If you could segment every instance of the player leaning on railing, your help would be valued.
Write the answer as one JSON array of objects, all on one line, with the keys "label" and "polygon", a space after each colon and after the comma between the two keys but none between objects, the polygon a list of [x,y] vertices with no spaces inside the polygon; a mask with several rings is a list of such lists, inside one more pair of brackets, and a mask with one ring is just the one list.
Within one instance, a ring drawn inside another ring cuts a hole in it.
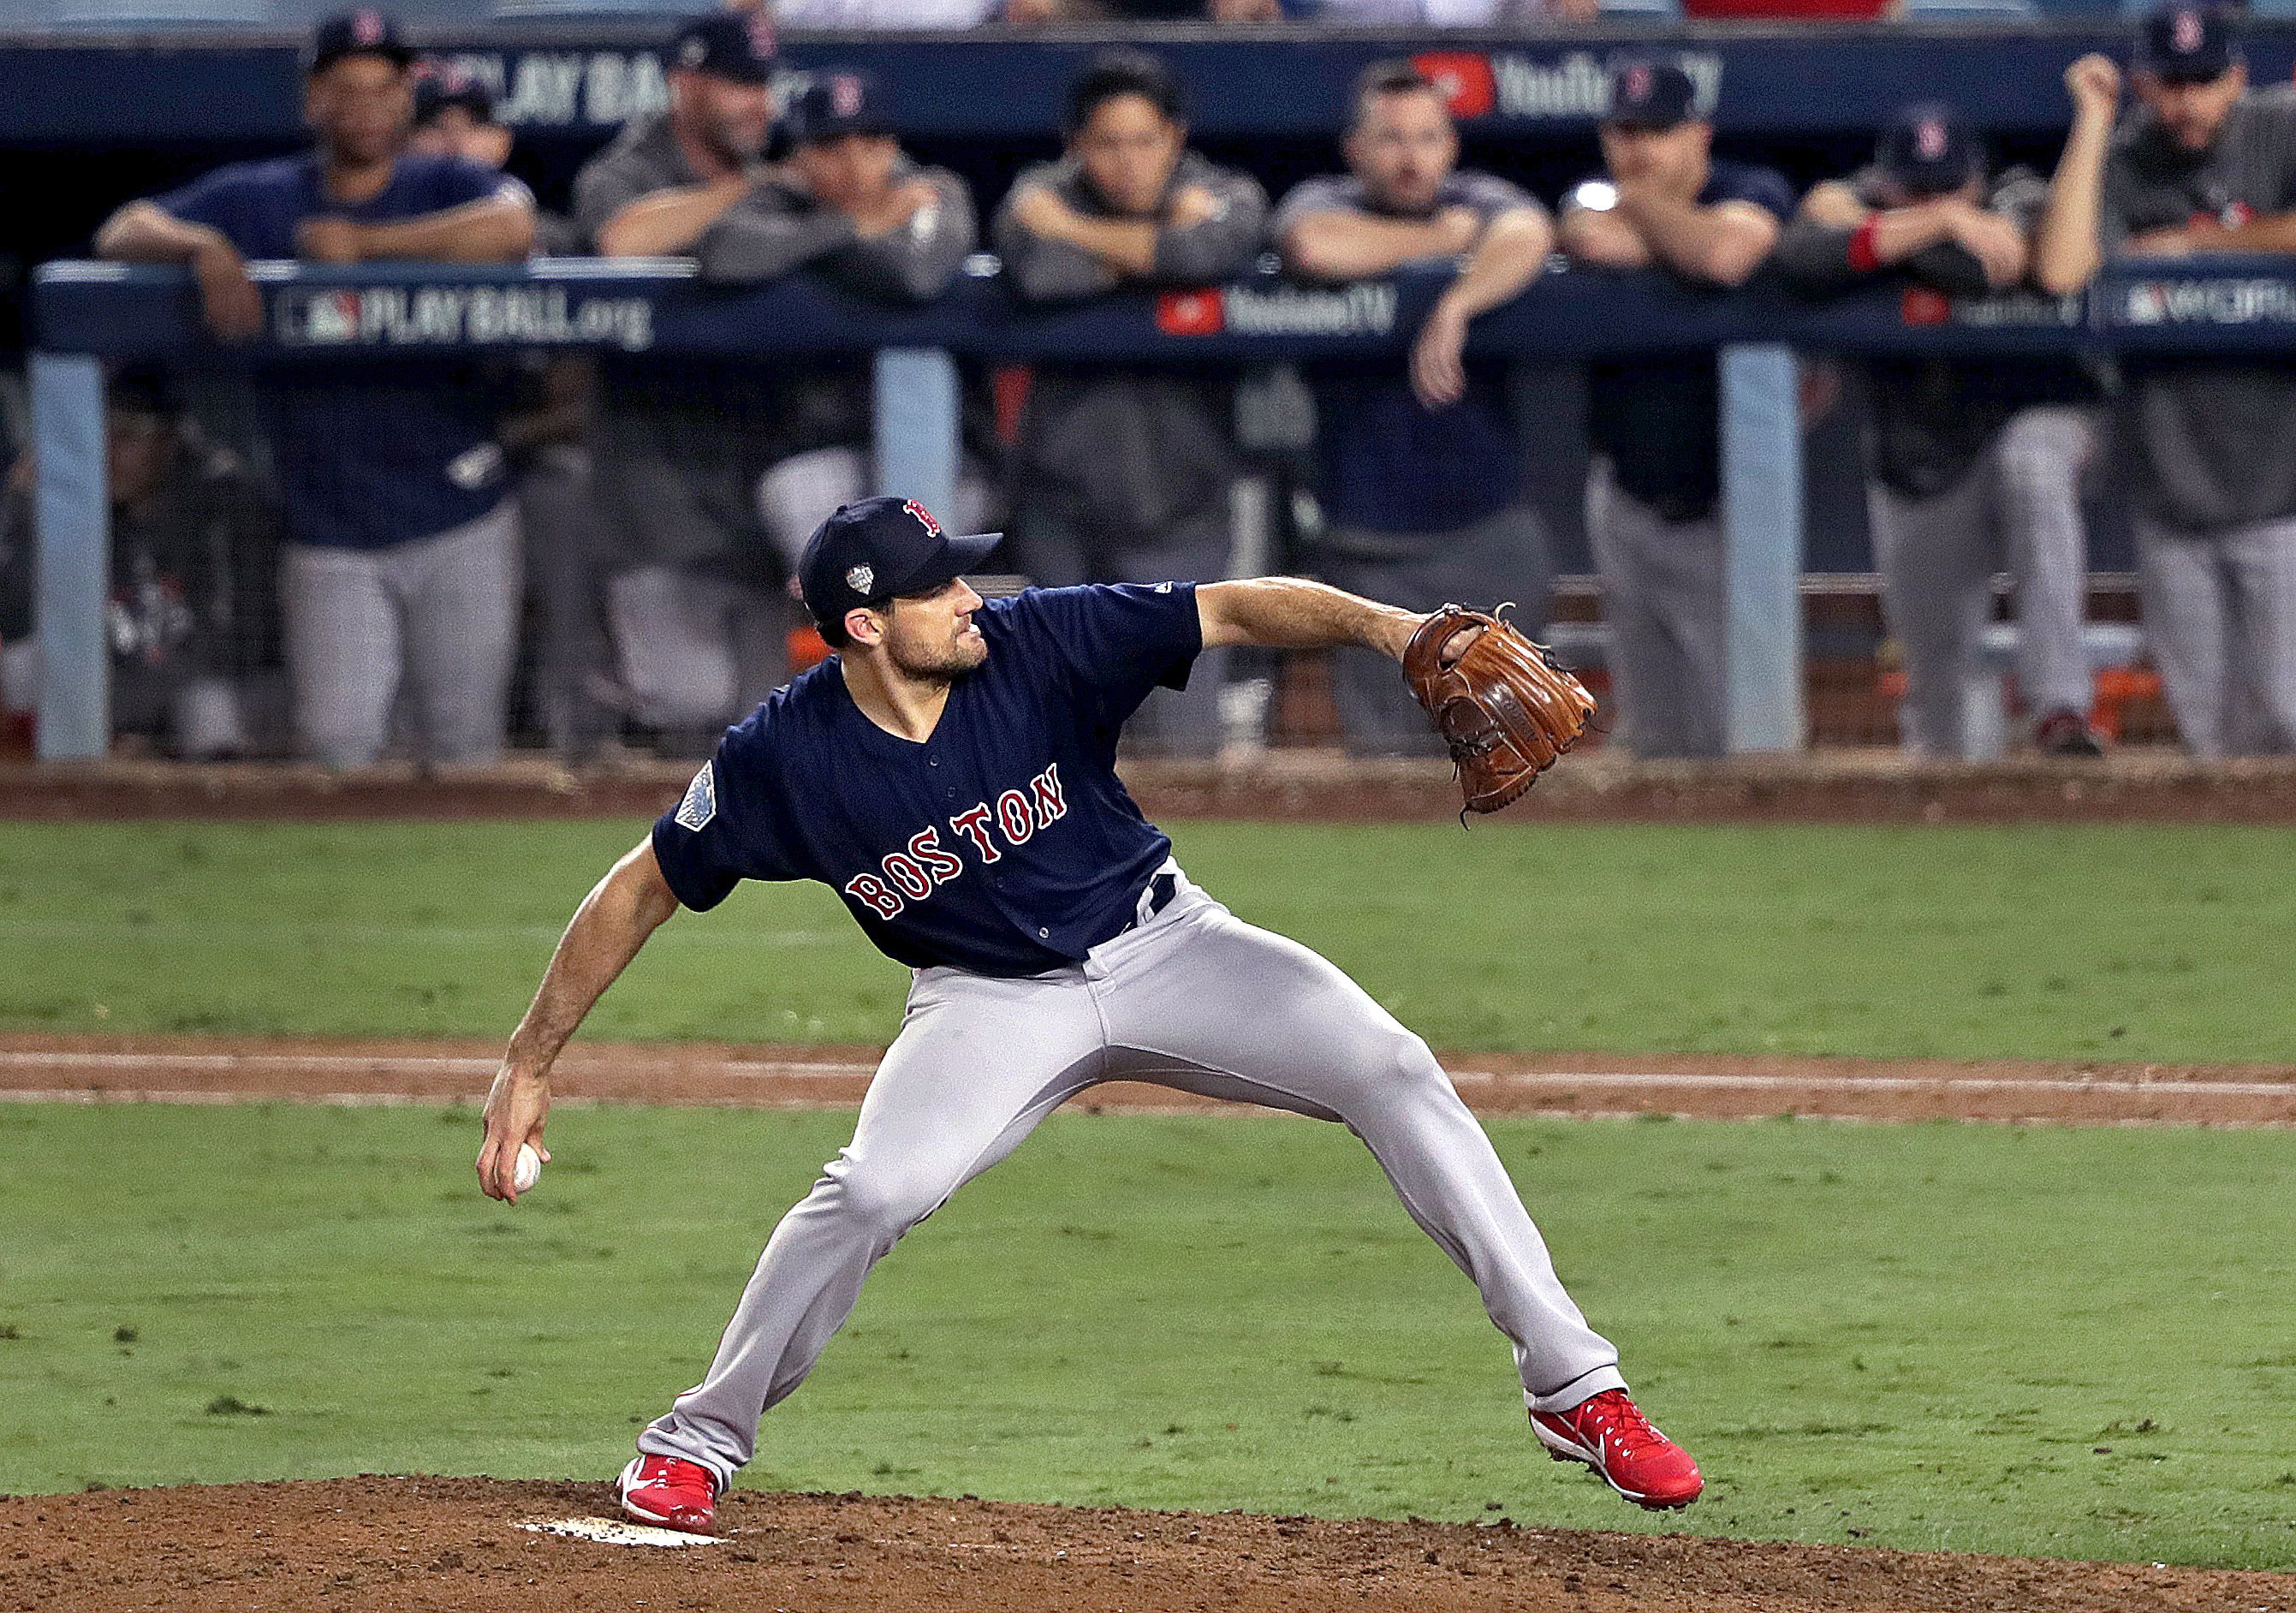
[{"label": "player leaning on railing", "polygon": [[762,1412],[796,1389],[852,1308],[873,1264],[964,1183],[1005,1157],[1060,1103],[1101,1081],[1130,1078],[1343,1122],[1366,1142],[1414,1219],[1472,1279],[1513,1349],[1538,1440],[1648,1508],[1687,1505],[1703,1484],[1689,1455],[1653,1429],[1628,1396],[1614,1347],[1589,1327],[1563,1289],[1506,1169],[1425,1044],[1336,968],[1304,946],[1243,922],[1185,878],[1113,770],[1118,733],[1154,686],[1179,687],[1206,648],[1368,646],[1401,659],[1453,738],[1472,806],[1500,805],[1529,780],[1486,796],[1480,770],[1512,741],[1513,714],[1546,708],[1566,746],[1589,716],[1583,689],[1549,668],[1496,624],[1465,629],[1298,579],[1037,589],[987,604],[960,578],[997,543],[995,535],[948,538],[918,504],[881,497],[840,510],[811,539],[799,573],[808,607],[839,655],[791,683],[730,733],[679,802],[583,902],[507,1052],[488,1101],[479,1175],[485,1192],[514,1202],[521,1145],[541,1146],[553,1060],[599,996],[677,907],[714,908],[744,879],[820,880],[837,891],[878,948],[916,970],[901,1029],[873,1078],[850,1144],[775,1232],[703,1380],[644,1431],[620,1486],[623,1507],[638,1519],[707,1533],[717,1497],[753,1454]]},{"label": "player leaning on railing", "polygon": [[[308,754],[334,766],[365,764],[381,755],[403,684],[425,760],[478,764],[499,757],[518,618],[521,536],[496,434],[501,398],[469,364],[437,360],[360,374],[307,365],[269,371],[259,387],[290,539],[283,569],[283,611],[299,741]],[[226,340],[255,335],[262,307],[246,268],[250,258],[348,265],[376,258],[500,263],[525,258],[534,238],[533,200],[520,183],[455,157],[408,153],[411,53],[385,16],[366,10],[325,22],[316,34],[305,86],[314,150],[301,156],[227,166],[168,195],[125,206],[97,233],[96,250],[111,258],[188,264],[198,281],[209,325]]]},{"label": "player leaning on railing", "polygon": [[[2120,440],[2127,445],[2144,619],[2185,745],[2198,757],[2296,751],[2296,376],[2284,357],[2127,356],[2120,361]],[[2133,83],[2139,106],[2115,128],[2122,75],[2104,56],[2084,56],[2065,73],[2076,114],[2035,243],[2035,275],[2043,287],[2063,295],[2086,286],[2104,257],[2296,252],[2296,87],[2251,90],[2234,12],[2183,0],[2151,16],[2140,29]]]},{"label": "player leaning on railing", "polygon": [[[2019,637],[2016,668],[2037,752],[2062,757],[2100,757],[2103,749],[2087,722],[2092,679],[2082,639],[2086,548],[2079,483],[2095,450],[2095,381],[2072,360],[1889,356],[1859,360],[1868,399],[1868,509],[1888,626],[1903,648],[1907,688],[1898,713],[1907,753],[1928,759],[1961,759],[1972,749],[1971,677],[1998,570],[2015,577]],[[1882,132],[1873,162],[1845,179],[1818,184],[1805,199],[1774,255],[1780,274],[1807,292],[1834,292],[1887,275],[1963,297],[2021,286],[2029,271],[2029,238],[2047,195],[2045,182],[2024,168],[1990,175],[1975,130],[1949,105],[1923,102],[1902,110]]]}]

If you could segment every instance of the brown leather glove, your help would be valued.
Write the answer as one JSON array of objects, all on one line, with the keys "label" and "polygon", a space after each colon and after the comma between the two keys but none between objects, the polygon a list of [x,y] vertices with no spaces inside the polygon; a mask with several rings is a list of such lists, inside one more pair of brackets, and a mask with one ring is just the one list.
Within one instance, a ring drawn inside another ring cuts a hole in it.
[{"label": "brown leather glove", "polygon": [[[1405,680],[1449,746],[1468,812],[1499,811],[1529,790],[1539,774],[1576,743],[1593,716],[1596,703],[1584,685],[1544,647],[1534,643],[1499,617],[1449,603],[1426,619],[1409,640],[1402,659]],[[1473,626],[1481,628],[1452,660],[1445,661],[1445,650],[1454,636]]]}]

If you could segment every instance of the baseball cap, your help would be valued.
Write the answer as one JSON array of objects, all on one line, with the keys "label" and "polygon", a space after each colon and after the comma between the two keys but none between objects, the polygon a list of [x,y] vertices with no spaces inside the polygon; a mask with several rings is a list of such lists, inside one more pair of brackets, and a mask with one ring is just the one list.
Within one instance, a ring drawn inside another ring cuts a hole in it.
[{"label": "baseball cap", "polygon": [[2177,0],[2152,12],[2144,23],[2137,43],[2136,63],[2165,79],[2182,82],[2208,82],[2221,77],[2241,58],[2235,20],[2225,7],[2186,0]]},{"label": "baseball cap", "polygon": [[874,76],[865,71],[839,69],[816,75],[789,107],[783,123],[792,143],[802,144],[851,135],[887,135],[894,132],[882,87]]},{"label": "baseball cap", "polygon": [[413,120],[419,127],[429,123],[447,109],[461,107],[476,124],[493,122],[493,94],[483,81],[453,68],[437,68],[427,62],[417,65]]},{"label": "baseball cap", "polygon": [[414,55],[405,42],[394,17],[373,8],[362,9],[332,16],[320,22],[314,32],[307,61],[307,72],[318,74],[345,57],[358,55],[378,55],[405,68]]},{"label": "baseball cap", "polygon": [[1954,108],[1940,102],[1920,102],[1905,107],[1884,129],[1876,146],[1876,164],[1883,173],[1916,196],[1937,196],[1950,193],[1983,172],[1986,154],[1974,131]]},{"label": "baseball cap", "polygon": [[927,591],[973,569],[1001,542],[1001,532],[950,537],[919,502],[882,495],[840,506],[818,527],[805,546],[797,572],[805,605],[818,623],[840,622],[849,610],[897,596]]},{"label": "baseball cap", "polygon": [[750,15],[713,12],[685,23],[672,39],[667,64],[744,84],[760,85],[768,82],[775,46],[769,21],[762,11]]},{"label": "baseball cap", "polygon": [[1636,57],[1614,60],[1610,70],[1610,103],[1603,122],[1658,129],[1670,129],[1695,117],[1696,90],[1688,74],[1678,63],[1671,61]]}]

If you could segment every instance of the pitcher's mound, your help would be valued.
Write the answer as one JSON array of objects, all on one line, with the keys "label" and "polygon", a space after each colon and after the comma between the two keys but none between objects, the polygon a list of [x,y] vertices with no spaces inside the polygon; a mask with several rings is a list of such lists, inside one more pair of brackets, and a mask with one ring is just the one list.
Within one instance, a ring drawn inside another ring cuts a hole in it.
[{"label": "pitcher's mound", "polygon": [[532,1523],[613,1515],[608,1485],[367,1477],[343,1480],[115,1491],[0,1500],[0,1609],[121,1613],[127,1609],[446,1613],[511,1607],[572,1613],[632,1608],[857,1613],[1129,1613],[1391,1609],[1412,1613],[1471,1609],[1576,1613],[1831,1613],[1843,1609],[1921,1613],[2213,1613],[2296,1610],[2296,1579],[2271,1576],[1522,1528],[1058,1508],[946,1500],[733,1493],[720,1510],[724,1538],[710,1551],[645,1551],[529,1530]]}]

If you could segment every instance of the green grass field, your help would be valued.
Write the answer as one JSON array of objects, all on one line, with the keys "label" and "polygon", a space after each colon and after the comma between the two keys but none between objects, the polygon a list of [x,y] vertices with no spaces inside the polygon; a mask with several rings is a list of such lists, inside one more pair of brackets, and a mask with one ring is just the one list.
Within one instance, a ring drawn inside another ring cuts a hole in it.
[{"label": "green grass field", "polygon": [[[1680,1519],[1654,1523],[1532,1447],[1505,1348],[1464,1279],[1409,1223],[1358,1146],[1340,1129],[1284,1119],[1055,1117],[1016,1158],[980,1180],[892,1254],[810,1384],[771,1415],[750,1485],[1480,1519],[1494,1506],[1520,1522],[2243,1566],[2296,1568],[2296,1147],[2285,1134],[1759,1123],[1503,1122],[1493,1130],[1578,1297],[1620,1343],[1645,1403],[1702,1458],[1710,1494]],[[844,1137],[843,1115],[568,1109],[553,1125],[559,1162],[516,1211],[478,1199],[469,1179],[477,1125],[468,1110],[1,1108],[0,1490],[416,1470],[514,1476],[610,1475],[635,1429],[697,1374],[769,1224]]]},{"label": "green grass field", "polygon": [[[1683,1519],[1649,1520],[1532,1447],[1501,1340],[1345,1133],[1288,1119],[1061,1117],[895,1252],[812,1383],[774,1415],[750,1484],[1048,1500],[1516,1521],[2233,1566],[2296,1567],[2296,1137],[2283,1132],[1505,1121],[1491,1128],[1578,1298],[1622,1346],[1639,1393],[1708,1468],[1710,1494]],[[844,1115],[569,1108],[543,1189],[513,1212],[475,1195],[469,1110],[0,1106],[0,1490],[419,1470],[522,1476],[610,1474],[639,1421],[695,1377],[768,1228],[846,1135]],[[1371,828],[1187,823],[1176,835],[1190,871],[1239,911],[1325,949],[1435,1043],[1450,1047],[2284,1060],[2296,901],[2296,836],[2233,829]],[[582,823],[0,826],[0,1029],[504,1036],[575,900],[640,826]],[[592,1022],[601,1036],[882,1041],[906,985],[818,890],[759,887],[665,929]]]},{"label": "green grass field", "polygon": [[[2084,826],[2006,828],[1348,826],[1210,823],[1178,825],[1177,848],[1193,874],[1241,913],[1324,949],[1439,1047],[2219,1061],[2286,1058],[2287,957],[2296,951],[2296,838],[2276,829]],[[594,822],[537,823],[0,826],[0,1028],[507,1036],[575,902],[642,826]],[[907,976],[871,952],[833,898],[817,887],[751,887],[709,916],[683,915],[661,932],[592,1021],[600,1036],[882,1042],[895,1022]]]}]

